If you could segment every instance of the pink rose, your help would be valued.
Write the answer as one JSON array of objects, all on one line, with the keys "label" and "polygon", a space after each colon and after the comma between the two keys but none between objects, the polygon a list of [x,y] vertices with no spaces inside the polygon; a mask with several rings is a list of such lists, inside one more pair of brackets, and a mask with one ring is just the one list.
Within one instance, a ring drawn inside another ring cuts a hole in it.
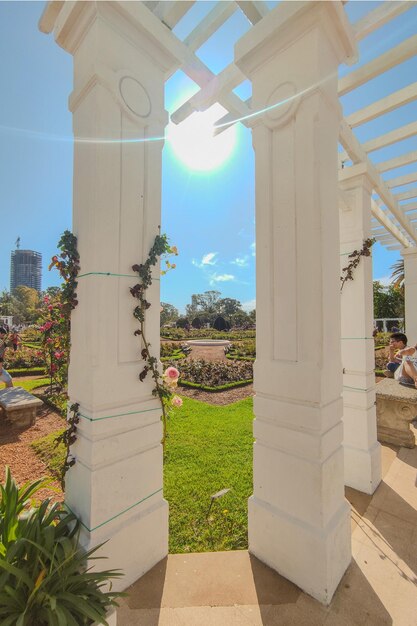
[{"label": "pink rose", "polygon": [[167,382],[175,382],[178,380],[179,376],[179,372],[175,367],[171,366],[166,369],[164,373],[164,377],[166,378]]},{"label": "pink rose", "polygon": [[172,398],[171,402],[173,406],[177,407],[181,407],[183,403],[182,399],[178,396],[176,395]]}]

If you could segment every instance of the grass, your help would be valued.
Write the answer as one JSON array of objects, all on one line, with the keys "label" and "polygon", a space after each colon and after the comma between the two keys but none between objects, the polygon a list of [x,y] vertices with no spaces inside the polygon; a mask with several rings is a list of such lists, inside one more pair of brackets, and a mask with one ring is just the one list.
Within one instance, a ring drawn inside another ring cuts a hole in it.
[{"label": "grass", "polygon": [[61,475],[61,469],[63,465],[65,457],[65,446],[61,443],[57,444],[55,440],[56,438],[65,429],[62,429],[29,444],[45,463],[54,478],[60,479]]},{"label": "grass", "polygon": [[[247,501],[252,491],[252,397],[227,406],[215,406],[183,397],[183,406],[173,411],[168,426],[169,437],[166,445],[164,473],[164,497],[168,500],[170,507],[169,534],[169,549],[171,553],[197,552],[242,549],[247,548]],[[53,433],[31,444],[55,476],[59,474],[64,452],[63,445],[57,446],[54,440],[58,433]],[[208,516],[212,495],[225,488],[230,488],[229,493],[214,501]]]},{"label": "grass", "polygon": [[[215,406],[183,397],[183,407],[173,412],[168,426],[169,438],[167,442],[164,472],[164,495],[170,506],[170,553],[178,553],[243,549],[247,547],[247,500],[252,492],[252,422],[253,418],[251,397],[228,406]],[[212,495],[224,488],[231,488],[229,493],[215,501],[207,518]]]},{"label": "grass", "polygon": [[19,381],[14,381],[15,386],[23,387],[25,389],[30,392],[37,389],[39,387],[41,387],[49,384],[50,380],[49,378],[35,378],[35,379]]},{"label": "grass", "polygon": [[8,373],[12,376],[18,377],[23,376],[28,376],[45,375],[45,367],[34,367],[32,368],[7,368]]}]

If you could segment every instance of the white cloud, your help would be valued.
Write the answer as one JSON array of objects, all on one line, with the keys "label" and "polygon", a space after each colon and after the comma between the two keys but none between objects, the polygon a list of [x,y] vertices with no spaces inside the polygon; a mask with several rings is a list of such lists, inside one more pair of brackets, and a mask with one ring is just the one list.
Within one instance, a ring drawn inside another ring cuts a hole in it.
[{"label": "white cloud", "polygon": [[251,312],[252,310],[256,308],[256,299],[252,299],[252,300],[242,303],[242,309],[247,312]]},{"label": "white cloud", "polygon": [[216,274],[212,274],[210,278],[210,284],[213,284],[219,282],[224,282],[231,281],[235,280],[235,276],[230,274],[219,274],[221,275]]},{"label": "white cloud", "polygon": [[243,268],[248,266],[248,256],[246,255],[243,257],[236,257],[231,263],[239,267]]},{"label": "white cloud", "polygon": [[250,246],[252,256],[256,256],[256,242],[253,242]]},{"label": "white cloud", "polygon": [[211,252],[203,256],[202,260],[202,264],[205,265],[215,265],[217,261],[218,260],[214,260],[214,257],[219,253],[215,252]]},{"label": "white cloud", "polygon": [[387,287],[391,284],[392,280],[391,276],[383,276],[385,277],[378,278],[374,278],[374,280],[380,282],[380,283],[383,287]]},{"label": "white cloud", "polygon": [[201,262],[199,262],[194,259],[192,259],[192,264],[197,267],[199,268],[203,268],[210,265],[211,266],[215,265],[217,263],[217,259],[214,258],[219,254],[216,252],[209,252],[202,257]]}]

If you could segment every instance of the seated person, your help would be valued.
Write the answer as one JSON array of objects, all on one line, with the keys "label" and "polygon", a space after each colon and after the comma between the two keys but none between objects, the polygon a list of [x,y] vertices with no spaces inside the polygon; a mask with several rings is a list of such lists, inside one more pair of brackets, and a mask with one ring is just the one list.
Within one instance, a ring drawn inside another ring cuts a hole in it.
[{"label": "seated person", "polygon": [[388,377],[393,378],[395,372],[398,368],[402,362],[402,355],[398,354],[403,350],[406,349],[408,340],[405,334],[400,332],[396,332],[391,334],[389,342],[389,361],[386,366],[387,370],[385,373]]},{"label": "seated person", "polygon": [[12,379],[9,373],[3,368],[3,364],[5,352],[7,347],[7,340],[6,342],[7,335],[7,331],[4,327],[0,327],[0,380],[6,384],[6,387],[12,387],[13,385]]},{"label": "seated person", "polygon": [[402,360],[401,367],[396,370],[395,377],[400,383],[407,385],[413,386],[417,388],[417,346],[413,346],[399,351],[398,356],[401,356]]}]

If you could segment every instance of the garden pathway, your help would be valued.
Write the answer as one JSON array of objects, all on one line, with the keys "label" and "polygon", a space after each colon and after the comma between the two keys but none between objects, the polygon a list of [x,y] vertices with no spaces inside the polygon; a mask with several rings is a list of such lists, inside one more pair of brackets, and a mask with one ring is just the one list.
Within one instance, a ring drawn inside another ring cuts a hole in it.
[{"label": "garden pathway", "polygon": [[209,361],[227,361],[223,346],[192,346],[191,351],[188,358],[193,359],[203,359]]},{"label": "garden pathway", "polygon": [[[39,458],[31,447],[30,443],[65,427],[65,421],[60,415],[44,405],[38,412],[35,424],[29,428],[24,430],[13,427],[0,416],[0,482],[3,482],[5,466],[9,466],[15,480],[20,484],[46,476],[50,473],[43,461]],[[51,498],[55,501],[63,499],[62,491],[58,482],[51,480],[48,487],[38,492],[38,499]]]}]

